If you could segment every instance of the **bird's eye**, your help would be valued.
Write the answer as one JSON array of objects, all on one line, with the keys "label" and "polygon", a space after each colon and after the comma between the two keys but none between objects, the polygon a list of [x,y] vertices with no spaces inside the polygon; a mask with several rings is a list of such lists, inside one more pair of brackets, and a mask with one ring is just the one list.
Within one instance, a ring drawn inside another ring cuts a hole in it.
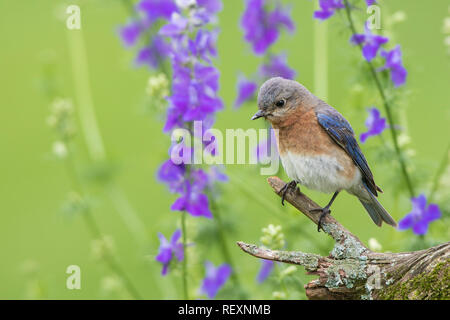
[{"label": "bird's eye", "polygon": [[278,101],[274,104],[278,107],[283,107],[285,104],[285,100],[280,100]]}]

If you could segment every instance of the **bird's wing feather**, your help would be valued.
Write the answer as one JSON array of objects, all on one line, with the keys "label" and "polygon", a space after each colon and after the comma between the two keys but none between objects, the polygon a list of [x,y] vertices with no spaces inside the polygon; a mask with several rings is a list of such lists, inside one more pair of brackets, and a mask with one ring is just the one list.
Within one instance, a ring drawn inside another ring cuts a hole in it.
[{"label": "bird's wing feather", "polygon": [[345,150],[347,154],[351,157],[355,164],[361,171],[363,178],[371,192],[377,197],[377,190],[382,191],[376,185],[373,178],[373,175],[363,154],[355,138],[353,130],[348,122],[340,113],[328,106],[328,108],[318,108],[316,114],[319,124],[325,129],[328,134],[339,146]]}]

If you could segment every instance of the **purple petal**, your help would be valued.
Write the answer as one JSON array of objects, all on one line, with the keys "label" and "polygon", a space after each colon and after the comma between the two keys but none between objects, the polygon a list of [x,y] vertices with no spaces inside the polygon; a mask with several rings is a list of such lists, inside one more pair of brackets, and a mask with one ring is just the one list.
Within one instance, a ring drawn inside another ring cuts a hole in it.
[{"label": "purple petal", "polygon": [[425,212],[423,216],[425,221],[430,222],[439,219],[441,216],[441,212],[439,206],[436,204],[430,204]]},{"label": "purple petal", "polygon": [[123,42],[126,47],[134,46],[135,45],[138,38],[141,33],[141,29],[138,22],[132,22],[124,26],[119,29],[119,34]]},{"label": "purple petal", "polygon": [[207,218],[211,218],[213,217],[211,212],[209,209],[209,202],[207,196],[204,194],[199,194],[195,196],[194,196],[189,203],[186,209],[187,212],[194,216],[203,216]]},{"label": "purple petal", "polygon": [[406,81],[407,73],[407,70],[402,66],[400,65],[395,68],[392,68],[391,71],[391,79],[394,84],[395,88],[396,87],[403,85]]},{"label": "purple petal", "polygon": [[177,229],[173,234],[171,238],[170,244],[173,246],[174,245],[175,245],[180,238],[181,236],[181,230],[179,229]]},{"label": "purple petal", "polygon": [[218,291],[226,282],[231,274],[232,270],[228,264],[223,264],[215,269],[214,265],[210,262],[208,260],[205,264],[206,274],[201,287],[201,292],[207,295],[211,299],[215,297]]},{"label": "purple petal", "polygon": [[235,102],[234,106],[237,108],[241,106],[244,102],[253,98],[258,87],[257,83],[243,79],[238,82],[238,96]]},{"label": "purple petal", "polygon": [[162,164],[159,169],[157,175],[159,180],[164,183],[168,185],[171,192],[180,192],[183,190],[184,174],[186,170],[184,164],[178,165],[174,164],[170,158]]},{"label": "purple petal", "polygon": [[277,77],[281,77],[287,79],[294,79],[296,76],[296,72],[287,65],[286,60],[287,60],[286,55],[282,54],[283,55],[275,55],[271,56],[269,64],[263,64],[260,69],[260,73],[262,77],[266,78]]},{"label": "purple petal", "polygon": [[221,0],[197,0],[197,4],[201,7],[203,7],[207,10],[209,14],[214,14],[221,11],[223,7],[222,2]]},{"label": "purple petal", "polygon": [[361,44],[365,42],[366,36],[363,34],[355,34],[351,37],[350,41],[351,43],[356,45],[357,44]]},{"label": "purple petal", "polygon": [[148,19],[153,20],[157,20],[155,19],[162,18],[169,19],[174,12],[178,12],[178,9],[175,3],[171,0],[142,0],[137,4],[137,9],[142,11],[147,14]]},{"label": "purple petal", "polygon": [[188,202],[185,196],[181,196],[172,204],[171,209],[171,210],[176,211],[185,211],[188,206]]},{"label": "purple petal", "polygon": [[425,211],[427,202],[426,197],[424,194],[420,194],[419,196],[411,199],[412,204],[413,206],[413,210],[417,211],[421,216],[424,211]]},{"label": "purple petal", "polygon": [[330,10],[318,10],[313,12],[313,17],[317,19],[322,20],[322,21],[327,19],[334,15],[334,11]]},{"label": "purple petal", "polygon": [[262,260],[262,263],[260,271],[257,277],[257,281],[260,283],[264,282],[273,270],[275,264],[274,263],[272,260]]},{"label": "purple petal", "polygon": [[414,216],[410,213],[411,214],[407,214],[404,218],[399,221],[398,225],[398,229],[400,230],[404,230],[408,229],[412,227],[414,223]]},{"label": "purple petal", "polygon": [[163,276],[167,275],[168,269],[168,264],[163,264],[163,267],[161,273]]},{"label": "purple petal", "polygon": [[414,226],[413,227],[413,232],[418,235],[423,235],[427,233],[428,227],[428,222],[423,220],[421,221],[416,222]]},{"label": "purple petal", "polygon": [[173,14],[169,23],[165,25],[159,30],[159,34],[164,36],[171,37],[177,36],[185,30],[188,24],[188,20],[182,16],[176,13],[174,14]]}]

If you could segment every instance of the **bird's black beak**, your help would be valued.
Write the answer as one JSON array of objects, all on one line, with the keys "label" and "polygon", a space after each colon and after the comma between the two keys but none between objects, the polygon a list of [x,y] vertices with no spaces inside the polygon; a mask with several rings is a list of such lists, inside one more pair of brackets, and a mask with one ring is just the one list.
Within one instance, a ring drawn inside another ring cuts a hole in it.
[{"label": "bird's black beak", "polygon": [[251,120],[255,120],[257,119],[265,116],[264,112],[261,110],[257,110],[259,111],[255,113],[251,119]]}]

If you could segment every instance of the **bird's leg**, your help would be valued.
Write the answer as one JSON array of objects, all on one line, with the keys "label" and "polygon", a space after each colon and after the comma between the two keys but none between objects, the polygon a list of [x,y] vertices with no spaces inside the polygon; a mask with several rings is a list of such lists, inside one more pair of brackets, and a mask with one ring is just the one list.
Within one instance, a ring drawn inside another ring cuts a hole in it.
[{"label": "bird's leg", "polygon": [[297,185],[297,182],[294,180],[293,180],[288,183],[287,183],[281,188],[279,193],[281,194],[281,202],[284,207],[284,204],[285,196],[287,192],[290,188],[294,188],[294,191]]},{"label": "bird's leg", "polygon": [[331,213],[330,207],[336,198],[340,191],[336,191],[333,195],[331,199],[327,205],[323,208],[319,208],[310,210],[310,212],[321,212],[318,223],[318,232],[320,232],[320,228],[322,228],[323,229],[321,224],[323,219],[326,215]]}]

